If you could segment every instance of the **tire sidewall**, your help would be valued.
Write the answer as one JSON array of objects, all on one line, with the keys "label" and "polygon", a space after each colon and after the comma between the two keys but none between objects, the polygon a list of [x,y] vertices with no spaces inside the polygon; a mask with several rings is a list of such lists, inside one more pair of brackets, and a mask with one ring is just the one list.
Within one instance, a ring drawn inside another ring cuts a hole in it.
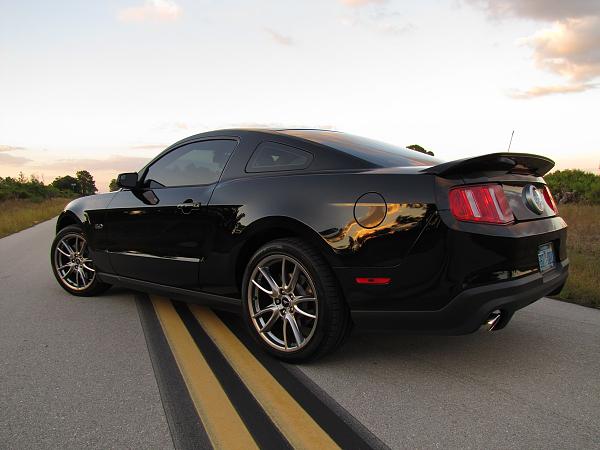
[{"label": "tire sidewall", "polygon": [[[306,359],[317,352],[323,339],[330,320],[327,307],[328,297],[320,276],[317,272],[313,262],[294,246],[285,242],[275,241],[264,246],[255,253],[247,265],[242,282],[242,316],[248,330],[253,338],[262,348],[278,358],[292,362]],[[248,304],[248,286],[250,282],[250,276],[259,262],[266,257],[274,254],[284,254],[298,260],[307,271],[313,281],[317,294],[318,302],[317,306],[318,312],[317,326],[310,342],[298,351],[290,352],[283,352],[269,346],[259,335],[251,319]]]}]

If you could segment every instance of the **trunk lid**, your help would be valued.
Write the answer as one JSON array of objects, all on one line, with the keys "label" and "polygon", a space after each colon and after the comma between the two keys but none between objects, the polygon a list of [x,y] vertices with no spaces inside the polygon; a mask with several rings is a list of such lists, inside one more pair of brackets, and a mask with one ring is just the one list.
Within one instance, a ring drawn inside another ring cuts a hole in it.
[{"label": "trunk lid", "polygon": [[545,183],[542,177],[554,166],[554,162],[548,158],[536,155],[519,153],[496,153],[476,157],[457,160],[444,163],[424,169],[420,172],[438,176],[446,180],[443,184],[447,188],[459,181],[465,184],[478,184],[497,183],[501,185],[507,200],[517,221],[524,221],[541,219],[556,216],[555,212],[543,201],[544,207],[541,213],[536,212],[529,206],[525,190],[531,184],[541,191],[544,187]]}]

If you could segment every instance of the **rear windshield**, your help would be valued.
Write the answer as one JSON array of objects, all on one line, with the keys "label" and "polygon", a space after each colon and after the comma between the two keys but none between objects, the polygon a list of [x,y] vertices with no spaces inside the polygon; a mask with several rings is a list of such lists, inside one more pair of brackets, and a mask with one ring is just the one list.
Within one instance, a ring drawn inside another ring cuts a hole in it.
[{"label": "rear windshield", "polygon": [[354,135],[338,132],[318,130],[281,130],[282,133],[288,134],[329,146],[346,153],[364,160],[381,167],[433,166],[442,163],[442,160],[420,152],[402,147]]}]

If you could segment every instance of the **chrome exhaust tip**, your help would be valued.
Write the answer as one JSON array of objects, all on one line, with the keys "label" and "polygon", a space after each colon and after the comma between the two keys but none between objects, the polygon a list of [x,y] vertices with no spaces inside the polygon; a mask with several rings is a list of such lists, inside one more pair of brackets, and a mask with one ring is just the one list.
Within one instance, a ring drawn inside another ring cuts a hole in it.
[{"label": "chrome exhaust tip", "polygon": [[488,318],[485,323],[486,326],[488,331],[493,331],[500,321],[502,314],[500,310],[494,310],[488,317]]}]

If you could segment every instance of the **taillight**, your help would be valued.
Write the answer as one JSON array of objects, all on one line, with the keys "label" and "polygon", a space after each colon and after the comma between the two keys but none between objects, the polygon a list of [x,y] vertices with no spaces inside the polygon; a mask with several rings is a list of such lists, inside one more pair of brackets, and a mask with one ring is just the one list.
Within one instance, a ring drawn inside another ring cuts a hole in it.
[{"label": "taillight", "polygon": [[503,190],[501,186],[497,184],[487,184],[483,185],[476,185],[457,187],[450,190],[449,195],[450,209],[455,218],[461,221],[477,222],[495,224],[507,224],[513,221],[514,217]]},{"label": "taillight", "polygon": [[558,214],[558,207],[548,186],[544,186],[543,193],[544,198],[549,207],[557,214]]}]

